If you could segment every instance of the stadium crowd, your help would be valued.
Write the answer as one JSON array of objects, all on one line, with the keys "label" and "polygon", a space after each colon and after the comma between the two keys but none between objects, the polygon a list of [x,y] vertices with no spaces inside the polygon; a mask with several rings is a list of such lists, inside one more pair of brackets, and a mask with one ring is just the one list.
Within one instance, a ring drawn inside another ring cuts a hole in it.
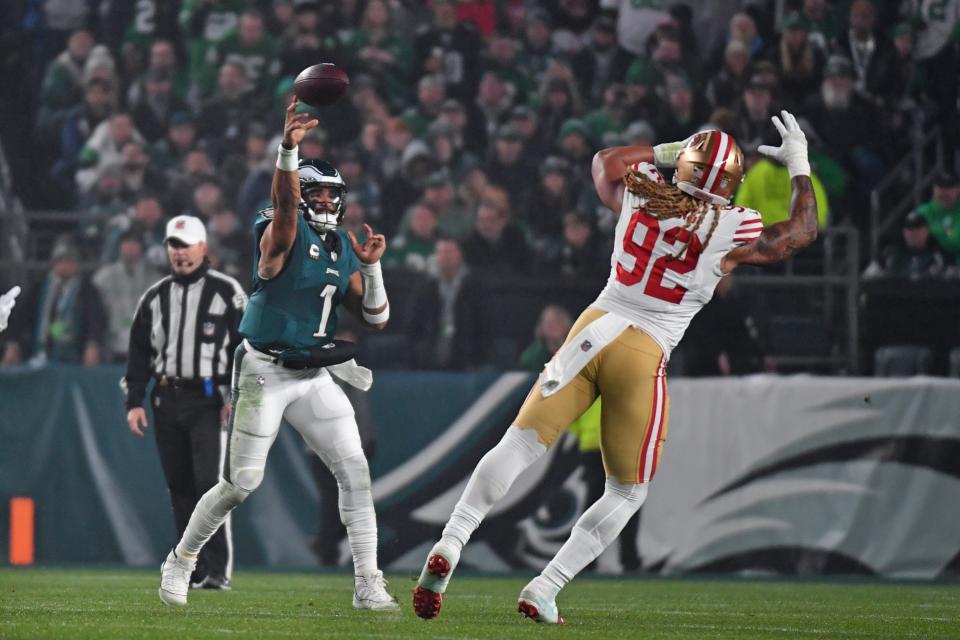
[{"label": "stadium crowd", "polygon": [[[679,2],[662,0],[342,0],[19,1],[13,3],[2,44],[10,91],[2,101],[4,150],[14,172],[14,190],[30,209],[68,209],[77,215],[49,250],[49,275],[28,288],[5,342],[3,364],[19,363],[37,355],[68,362],[124,361],[131,314],[141,293],[167,267],[163,236],[166,220],[183,212],[207,223],[212,264],[249,288],[252,271],[251,222],[268,201],[283,116],[297,72],[320,61],[334,61],[350,74],[351,88],[337,104],[317,110],[321,123],[299,146],[302,158],[326,158],[338,168],[349,188],[343,225],[361,236],[364,222],[389,238],[384,264],[395,308],[393,353],[408,367],[459,368],[514,364],[535,369],[549,353],[541,326],[529,349],[518,339],[501,342],[497,330],[511,310],[491,304],[500,282],[532,275],[547,281],[582,282],[591,298],[606,279],[614,216],[597,201],[589,174],[590,158],[601,147],[683,139],[698,128],[720,128],[737,138],[749,167],[735,202],[759,210],[766,224],[785,218],[790,188],[786,168],[756,153],[758,145],[779,143],[769,117],[784,107],[799,115],[809,143],[821,226],[850,225],[868,234],[870,192],[926,130],[941,125],[951,166],[957,145],[958,2],[770,1]],[[904,220],[904,239],[893,238],[866,276],[912,278],[956,278],[960,247],[960,181],[948,170],[937,176],[931,201]],[[692,329],[691,336],[716,341],[716,332]],[[757,341],[750,331],[731,331],[744,341]],[[750,327],[749,314],[726,321]]]}]

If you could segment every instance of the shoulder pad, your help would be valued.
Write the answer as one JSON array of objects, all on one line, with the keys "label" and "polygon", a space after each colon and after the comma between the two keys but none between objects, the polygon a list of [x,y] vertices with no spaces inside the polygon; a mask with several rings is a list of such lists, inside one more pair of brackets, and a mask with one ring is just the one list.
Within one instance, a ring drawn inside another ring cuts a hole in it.
[{"label": "shoulder pad", "polygon": [[663,176],[654,164],[645,162],[639,162],[630,166],[630,170],[638,174],[641,174],[652,180],[662,184],[665,182]]},{"label": "shoulder pad", "polygon": [[761,219],[762,215],[757,210],[733,204],[729,204],[719,208],[722,213],[730,213],[736,215],[745,220]]}]

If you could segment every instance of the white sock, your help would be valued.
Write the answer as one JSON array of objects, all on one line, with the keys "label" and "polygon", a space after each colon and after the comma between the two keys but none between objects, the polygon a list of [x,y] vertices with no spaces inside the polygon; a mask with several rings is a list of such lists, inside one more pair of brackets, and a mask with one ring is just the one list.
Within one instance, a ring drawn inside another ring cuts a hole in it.
[{"label": "white sock", "polygon": [[331,469],[338,482],[339,492],[338,502],[341,519],[346,528],[353,559],[355,575],[360,576],[370,575],[378,570],[377,551],[377,527],[368,466],[365,456],[361,453],[343,459],[333,464]]},{"label": "white sock", "polygon": [[560,590],[591,562],[597,558],[617,537],[630,519],[642,505],[647,495],[648,484],[623,483],[608,477],[604,493],[578,520],[570,537],[540,575],[528,585],[550,599],[555,599]]},{"label": "white sock", "polygon": [[538,441],[537,433],[532,429],[522,429],[513,425],[507,431],[499,443],[484,455],[474,471],[443,532],[441,540],[460,551],[494,504],[505,495],[517,476],[546,452],[546,447]]},{"label": "white sock", "polygon": [[175,554],[191,559],[195,559],[203,546],[219,528],[232,510],[244,500],[250,494],[222,479],[218,483],[204,494],[198,502],[191,516],[183,536],[175,549]]}]

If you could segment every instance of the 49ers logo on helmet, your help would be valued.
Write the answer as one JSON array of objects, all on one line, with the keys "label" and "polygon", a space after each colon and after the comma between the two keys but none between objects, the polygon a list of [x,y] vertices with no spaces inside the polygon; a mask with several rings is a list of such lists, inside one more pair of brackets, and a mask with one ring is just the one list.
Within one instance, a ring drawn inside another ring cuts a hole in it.
[{"label": "49ers logo on helmet", "polygon": [[699,199],[719,205],[728,205],[737,185],[743,180],[743,154],[733,137],[717,129],[696,134],[678,155],[674,181],[680,190]]}]

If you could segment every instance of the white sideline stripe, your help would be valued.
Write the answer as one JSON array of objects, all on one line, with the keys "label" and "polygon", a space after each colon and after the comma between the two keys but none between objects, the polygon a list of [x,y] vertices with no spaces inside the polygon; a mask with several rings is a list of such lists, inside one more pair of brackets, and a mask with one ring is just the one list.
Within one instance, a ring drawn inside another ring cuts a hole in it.
[{"label": "white sideline stripe", "polygon": [[397,468],[379,478],[373,483],[372,492],[375,501],[385,499],[418,477],[462,442],[463,438],[499,404],[519,386],[529,381],[529,373],[513,372],[503,374],[439,437],[419,453]]},{"label": "white sideline stripe", "polygon": [[71,391],[84,453],[98,493],[105,507],[107,518],[125,563],[129,565],[150,565],[159,562],[149,545],[150,535],[143,523],[136,515],[137,511],[127,496],[121,485],[113,475],[97,445],[91,420],[81,393],[77,386],[73,384]]}]

